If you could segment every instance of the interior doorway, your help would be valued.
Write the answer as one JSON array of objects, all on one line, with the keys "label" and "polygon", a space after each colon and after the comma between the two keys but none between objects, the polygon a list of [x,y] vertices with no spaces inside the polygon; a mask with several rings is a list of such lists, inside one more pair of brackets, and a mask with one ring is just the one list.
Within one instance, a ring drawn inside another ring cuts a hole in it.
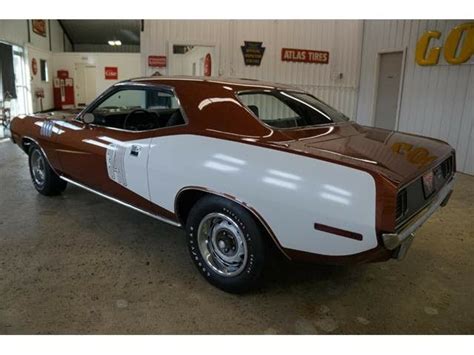
[{"label": "interior doorway", "polygon": [[74,75],[75,83],[76,99],[75,101],[77,106],[81,107],[87,105],[93,101],[97,95],[96,84],[96,67],[88,64],[80,63],[76,63],[75,66],[75,77]]},{"label": "interior doorway", "polygon": [[378,62],[377,85],[374,116],[374,126],[380,128],[394,130],[398,128],[398,114],[401,91],[400,92],[402,75],[404,55],[404,51],[393,51],[395,52],[381,53],[378,54]]},{"label": "interior doorway", "polygon": [[217,51],[215,46],[207,45],[179,44],[170,44],[169,57],[170,57],[169,64],[168,74],[171,75],[207,76],[218,76],[218,64]]},{"label": "interior doorway", "polygon": [[[1,50],[0,61],[0,120],[2,124],[0,126],[0,137],[9,136],[9,121],[14,117],[21,114],[28,114],[32,112],[31,96],[29,94],[29,81],[27,80],[25,52],[23,47],[0,41]],[[4,87],[4,81],[7,81]]]}]

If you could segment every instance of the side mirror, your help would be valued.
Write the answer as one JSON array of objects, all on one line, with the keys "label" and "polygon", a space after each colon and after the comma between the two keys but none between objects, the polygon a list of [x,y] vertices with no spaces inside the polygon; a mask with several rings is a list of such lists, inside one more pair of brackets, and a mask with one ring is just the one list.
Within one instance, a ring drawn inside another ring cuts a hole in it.
[{"label": "side mirror", "polygon": [[85,113],[82,118],[83,122],[86,124],[90,124],[94,122],[95,121],[95,117],[93,113]]}]

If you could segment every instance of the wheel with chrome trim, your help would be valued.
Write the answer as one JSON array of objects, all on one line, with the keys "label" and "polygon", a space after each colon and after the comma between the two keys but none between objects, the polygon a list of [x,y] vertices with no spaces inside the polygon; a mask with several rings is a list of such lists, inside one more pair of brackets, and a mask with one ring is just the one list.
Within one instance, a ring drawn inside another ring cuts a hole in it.
[{"label": "wheel with chrome trim", "polygon": [[212,284],[225,291],[235,293],[241,293],[256,285],[262,273],[265,257],[264,242],[257,223],[249,212],[242,206],[227,199],[213,195],[207,195],[197,201],[191,210],[186,222],[186,228],[189,251],[196,266],[202,275]]},{"label": "wheel with chrome trim", "polygon": [[59,194],[64,191],[67,185],[67,182],[60,179],[59,177],[50,166],[48,161],[40,147],[35,144],[31,144],[29,151],[29,165],[31,178],[34,186],[39,193],[49,196]]}]

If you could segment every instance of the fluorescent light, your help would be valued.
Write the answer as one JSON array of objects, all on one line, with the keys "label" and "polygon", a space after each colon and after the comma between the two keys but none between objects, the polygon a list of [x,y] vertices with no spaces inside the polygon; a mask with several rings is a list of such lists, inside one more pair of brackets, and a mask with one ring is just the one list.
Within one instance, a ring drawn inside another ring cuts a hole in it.
[{"label": "fluorescent light", "polygon": [[108,43],[111,46],[121,46],[122,44],[120,40],[109,40]]},{"label": "fluorescent light", "polygon": [[121,46],[122,44],[120,40],[116,40],[115,43],[116,46]]},{"label": "fluorescent light", "polygon": [[109,40],[108,43],[109,45],[114,46],[115,46],[115,41]]}]

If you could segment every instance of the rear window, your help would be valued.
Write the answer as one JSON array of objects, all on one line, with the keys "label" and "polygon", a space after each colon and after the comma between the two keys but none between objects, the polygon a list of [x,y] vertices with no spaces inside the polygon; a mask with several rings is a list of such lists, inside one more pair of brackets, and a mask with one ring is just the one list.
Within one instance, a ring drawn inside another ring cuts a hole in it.
[{"label": "rear window", "polygon": [[267,90],[263,91],[242,92],[238,94],[240,101],[250,109],[256,117],[269,126],[277,128],[296,128],[338,122],[349,121],[348,117],[311,95],[304,93],[287,91]]}]

